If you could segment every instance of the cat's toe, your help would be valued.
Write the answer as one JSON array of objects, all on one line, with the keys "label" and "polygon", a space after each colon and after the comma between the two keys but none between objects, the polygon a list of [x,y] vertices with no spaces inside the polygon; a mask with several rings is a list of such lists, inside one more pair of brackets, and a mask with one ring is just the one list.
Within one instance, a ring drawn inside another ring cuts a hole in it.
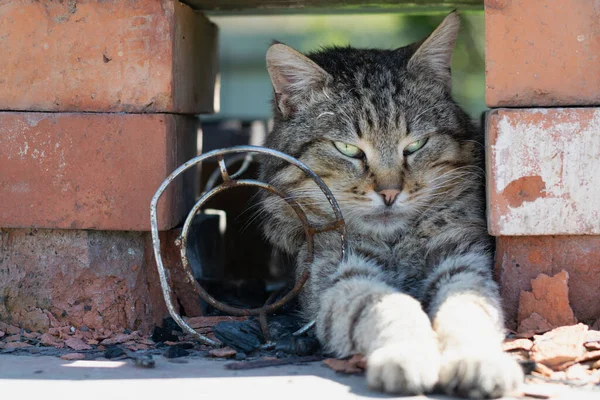
[{"label": "cat's toe", "polygon": [[441,387],[447,394],[474,399],[488,399],[501,397],[517,390],[523,381],[524,377],[522,369],[518,363],[507,354],[498,351],[491,354],[468,352],[449,352],[443,355],[439,378],[439,383]]},{"label": "cat's toe", "polygon": [[422,349],[407,345],[391,345],[377,349],[368,357],[367,366],[367,381],[370,388],[374,390],[388,393],[408,395],[428,393],[432,391],[437,381],[440,363],[440,354],[434,346]]}]

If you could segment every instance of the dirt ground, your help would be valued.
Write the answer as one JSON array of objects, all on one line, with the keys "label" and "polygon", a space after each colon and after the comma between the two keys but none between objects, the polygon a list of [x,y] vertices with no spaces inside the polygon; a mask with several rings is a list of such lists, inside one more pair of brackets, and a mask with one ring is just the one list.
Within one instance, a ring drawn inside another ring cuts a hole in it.
[{"label": "dirt ground", "polygon": [[[274,399],[336,399],[340,400],[394,398],[368,391],[364,377],[359,375],[338,374],[320,362],[245,370],[231,370],[225,368],[226,361],[195,357],[168,359],[161,356],[156,357],[156,367],[149,369],[137,366],[130,360],[113,361],[104,359],[71,361],[49,356],[2,354],[0,358],[0,385],[3,393],[9,393],[24,399],[44,398],[48,400],[78,398],[105,400],[132,399],[157,400],[183,398],[205,399],[259,398],[263,400]],[[580,389],[559,385],[528,383],[525,390],[537,394],[537,398],[546,398],[570,400],[600,399],[600,392]],[[408,397],[404,399],[450,399],[444,395]]]}]

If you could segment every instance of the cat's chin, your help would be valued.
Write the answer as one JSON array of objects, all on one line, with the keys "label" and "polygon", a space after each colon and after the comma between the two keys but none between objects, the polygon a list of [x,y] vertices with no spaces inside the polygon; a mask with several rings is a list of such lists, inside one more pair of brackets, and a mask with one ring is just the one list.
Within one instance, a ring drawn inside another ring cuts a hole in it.
[{"label": "cat's chin", "polygon": [[407,225],[407,215],[401,212],[388,210],[383,210],[364,214],[361,216],[355,225],[364,233],[374,234],[378,236],[386,236],[394,234],[405,229]]}]

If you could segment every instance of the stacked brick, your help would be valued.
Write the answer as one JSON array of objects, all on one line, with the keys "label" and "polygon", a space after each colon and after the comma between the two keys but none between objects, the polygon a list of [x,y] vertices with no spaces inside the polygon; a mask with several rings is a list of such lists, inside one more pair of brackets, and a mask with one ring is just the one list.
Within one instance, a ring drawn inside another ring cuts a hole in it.
[{"label": "stacked brick", "polygon": [[486,128],[487,142],[488,210],[490,233],[497,237],[496,274],[502,285],[509,325],[515,326],[520,290],[531,290],[531,280],[541,273],[553,275],[564,269],[569,273],[569,299],[578,321],[591,322],[600,317],[600,273],[600,132],[600,10],[595,2],[584,0],[562,0],[551,2],[538,2],[526,0],[485,0],[486,33],[486,100],[489,107],[496,108],[488,113]]},{"label": "stacked brick", "polygon": [[[197,154],[198,119],[194,115],[213,111],[215,81],[218,67],[216,54],[217,28],[203,16],[176,0],[156,0],[59,2],[26,0],[4,3],[0,8],[0,205],[0,320],[25,328],[42,331],[59,326],[86,327],[90,329],[124,329],[147,330],[164,316],[165,306],[157,283],[149,230],[149,205],[155,190],[176,167]],[[196,179],[192,174],[172,185],[159,204],[159,227],[164,237],[175,238],[174,230],[194,203]]]}]

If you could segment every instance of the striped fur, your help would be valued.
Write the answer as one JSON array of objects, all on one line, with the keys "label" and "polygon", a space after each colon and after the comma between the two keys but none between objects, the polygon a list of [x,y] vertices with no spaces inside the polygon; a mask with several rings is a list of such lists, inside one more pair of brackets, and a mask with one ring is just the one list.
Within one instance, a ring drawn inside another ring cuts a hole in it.
[{"label": "striped fur", "polygon": [[[449,63],[458,28],[459,19],[453,12],[424,42],[393,50],[327,49],[305,56],[278,42],[268,50],[267,63],[274,87],[274,126],[266,145],[299,158],[321,176],[338,200],[347,224],[350,255],[340,263],[339,238],[332,232],[317,235],[310,279],[300,299],[306,319],[317,319],[317,335],[327,350],[341,357],[360,352],[368,356],[367,380],[373,389],[393,393],[412,394],[428,392],[437,384],[448,393],[474,398],[500,397],[516,388],[523,378],[519,365],[502,352],[503,320],[497,287],[492,278],[492,243],[486,232],[482,143],[481,135],[450,95]],[[301,203],[312,223],[324,223],[331,219],[331,209],[317,186],[298,169],[273,159],[263,160],[261,177]],[[267,194],[261,199],[265,234],[274,245],[297,258],[298,274],[306,267],[306,251],[302,227],[289,206],[279,198]],[[348,158],[334,147],[335,140],[361,148],[363,158]],[[393,205],[386,205],[378,191],[393,188],[401,191]],[[421,139],[428,139],[423,148],[409,155],[405,147]]]}]

